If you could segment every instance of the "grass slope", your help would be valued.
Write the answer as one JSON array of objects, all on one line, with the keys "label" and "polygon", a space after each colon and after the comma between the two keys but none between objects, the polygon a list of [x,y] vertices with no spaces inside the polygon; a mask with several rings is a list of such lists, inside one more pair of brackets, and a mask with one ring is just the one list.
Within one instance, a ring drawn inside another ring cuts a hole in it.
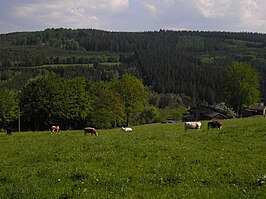
[{"label": "grass slope", "polygon": [[183,123],[159,124],[146,125],[133,127],[133,132],[124,132],[119,129],[105,130],[98,130],[99,136],[85,136],[82,131],[64,131],[59,134],[52,134],[48,132],[40,132],[14,133],[11,137],[0,133],[0,198],[113,198],[219,198],[265,198],[266,188],[264,182],[266,178],[266,163],[265,159],[266,147],[266,117],[257,117],[252,118],[229,120],[224,121],[224,126],[222,130],[212,129],[208,131],[205,121],[201,130],[189,130],[185,132]]}]

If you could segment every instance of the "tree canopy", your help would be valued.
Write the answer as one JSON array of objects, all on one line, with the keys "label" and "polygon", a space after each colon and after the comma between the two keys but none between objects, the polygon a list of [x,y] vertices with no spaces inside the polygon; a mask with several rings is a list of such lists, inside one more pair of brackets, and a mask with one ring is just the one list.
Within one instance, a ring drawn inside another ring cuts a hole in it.
[{"label": "tree canopy", "polygon": [[30,121],[34,126],[34,130],[42,130],[47,129],[53,124],[59,124],[66,128],[72,128],[81,123],[87,117],[91,110],[91,99],[89,95],[86,91],[86,83],[85,79],[79,78],[71,79],[67,79],[61,78],[53,74],[32,80],[22,91],[20,105],[23,112],[22,116],[24,120]]},{"label": "tree canopy", "polygon": [[[61,129],[80,129],[86,126],[92,126],[96,128],[108,128],[129,124],[129,118],[133,116],[133,114],[141,114],[147,101],[148,93],[141,80],[133,76],[126,74],[121,77],[121,79],[115,79],[110,82],[98,81],[100,82],[93,82],[87,79],[81,77],[68,79],[59,76],[51,72],[50,74],[32,79],[22,90],[20,99],[21,119],[24,126],[23,129],[42,130],[48,130],[51,125],[59,125]],[[149,123],[153,119],[151,115],[149,121]]]},{"label": "tree canopy", "polygon": [[14,91],[5,89],[1,89],[0,92],[0,128],[7,128],[10,124],[13,121],[18,118],[19,107],[18,104],[19,103],[17,95]]},{"label": "tree canopy", "polygon": [[256,69],[252,68],[251,65],[243,62],[234,62],[226,71],[226,73],[224,85],[224,96],[227,102],[233,109],[238,115],[241,115],[241,111],[244,105],[250,105],[259,102],[260,98],[259,83],[259,77],[257,72]]},{"label": "tree canopy", "polygon": [[117,125],[122,123],[122,120],[125,114],[125,110],[123,102],[119,95],[115,90],[111,88],[110,83],[106,83],[102,81],[95,83],[94,87],[93,98],[93,111],[90,115],[89,119],[90,125],[92,125],[97,128],[105,128],[116,127]]},{"label": "tree canopy", "polygon": [[[113,32],[89,29],[81,29],[75,30],[59,28],[60,29],[47,29],[43,31],[0,34],[0,87],[11,90],[22,91],[21,99],[22,121],[25,125],[34,123],[35,128],[46,129],[50,123],[60,123],[66,128],[75,128],[84,124],[101,126],[107,128],[122,124],[124,118],[124,124],[135,124],[139,121],[154,122],[157,113],[156,109],[171,109],[181,106],[190,107],[200,103],[205,103],[211,105],[221,103],[226,99],[230,106],[240,113],[241,107],[255,101],[257,94],[253,93],[242,101],[235,102],[233,93],[223,96],[219,95],[221,87],[225,87],[229,80],[223,81],[227,72],[227,67],[234,63],[246,63],[258,71],[259,89],[263,101],[266,102],[266,34],[250,33],[243,32],[239,33],[227,32],[181,31],[164,30],[145,32]],[[143,109],[144,99],[142,102],[142,97],[134,99],[129,93],[139,94],[133,89],[142,88],[143,83],[151,92],[149,103],[155,107]],[[123,80],[123,73],[142,81],[138,87],[139,81],[134,82],[129,76]],[[48,79],[39,80],[48,75]],[[245,93],[243,88],[239,95]],[[125,86],[132,84],[127,82],[133,82],[133,86]],[[108,106],[108,98],[112,101]],[[90,80],[93,85],[87,85]],[[141,115],[147,119],[141,120]],[[52,73],[56,74],[56,76],[49,75]],[[114,88],[115,82],[119,83]],[[247,84],[241,86],[247,88]],[[176,114],[179,119],[180,114]]]},{"label": "tree canopy", "polygon": [[218,94],[225,72],[226,67],[235,61],[249,63],[258,69],[260,80],[260,87],[263,99],[266,103],[266,71],[265,67],[266,61],[266,34],[239,32],[241,33],[227,32],[195,31],[178,31],[164,30],[144,32],[113,32],[90,29],[81,29],[75,30],[60,28],[58,29],[47,29],[43,31],[13,33],[0,35],[0,81],[0,85],[11,88],[17,88],[28,79],[40,74],[53,71],[62,77],[71,78],[82,76],[97,81],[101,80],[108,81],[123,74],[128,73],[142,79],[145,85],[158,93],[172,93],[190,97],[193,102],[205,101],[210,104],[216,104],[224,100]]},{"label": "tree canopy", "polygon": [[138,113],[136,112],[141,112],[144,108],[145,103],[146,103],[148,98],[148,94],[142,81],[139,79],[133,76],[128,74],[124,74],[121,79],[114,83],[117,92],[119,93],[124,104],[126,116],[126,125],[128,126],[130,122],[130,121],[131,114]]}]

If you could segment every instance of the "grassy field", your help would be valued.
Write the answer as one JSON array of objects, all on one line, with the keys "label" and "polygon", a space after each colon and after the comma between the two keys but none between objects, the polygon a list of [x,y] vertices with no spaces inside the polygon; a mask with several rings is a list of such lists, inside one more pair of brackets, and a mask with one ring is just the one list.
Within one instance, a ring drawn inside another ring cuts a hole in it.
[{"label": "grassy field", "polygon": [[229,120],[223,121],[225,127],[220,130],[215,129],[207,130],[207,125],[205,121],[201,130],[192,130],[184,131],[184,123],[155,124],[132,127],[134,132],[124,132],[119,129],[105,130],[98,130],[99,136],[84,135],[82,131],[63,131],[58,134],[52,134],[48,132],[31,132],[15,133],[11,136],[7,136],[3,133],[0,134],[0,198],[116,198],[205,198],[266,198],[266,117],[261,117]]}]

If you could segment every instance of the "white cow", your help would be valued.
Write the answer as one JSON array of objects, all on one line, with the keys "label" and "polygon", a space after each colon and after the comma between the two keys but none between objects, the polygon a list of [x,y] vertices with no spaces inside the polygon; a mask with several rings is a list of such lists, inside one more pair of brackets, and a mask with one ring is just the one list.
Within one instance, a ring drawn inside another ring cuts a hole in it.
[{"label": "white cow", "polygon": [[132,128],[128,127],[122,127],[122,130],[127,132],[131,132],[132,130]]},{"label": "white cow", "polygon": [[201,122],[185,122],[185,130],[190,129],[200,129],[202,124]]}]

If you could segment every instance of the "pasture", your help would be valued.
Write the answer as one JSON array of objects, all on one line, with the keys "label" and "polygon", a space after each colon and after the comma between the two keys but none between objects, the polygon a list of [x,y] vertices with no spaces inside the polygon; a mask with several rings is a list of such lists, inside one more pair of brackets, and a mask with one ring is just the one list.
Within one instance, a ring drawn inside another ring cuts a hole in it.
[{"label": "pasture", "polygon": [[125,132],[120,129],[104,130],[97,130],[99,136],[85,135],[83,131],[60,131],[60,134],[51,134],[51,132],[29,132],[15,133],[11,136],[0,133],[0,198],[117,198],[211,198],[266,198],[266,117],[255,117],[254,118],[236,119],[223,121],[224,126],[221,130],[215,129],[207,130],[207,121],[204,121],[200,130],[184,130],[184,123],[154,124],[139,126],[133,126],[133,132]]}]

